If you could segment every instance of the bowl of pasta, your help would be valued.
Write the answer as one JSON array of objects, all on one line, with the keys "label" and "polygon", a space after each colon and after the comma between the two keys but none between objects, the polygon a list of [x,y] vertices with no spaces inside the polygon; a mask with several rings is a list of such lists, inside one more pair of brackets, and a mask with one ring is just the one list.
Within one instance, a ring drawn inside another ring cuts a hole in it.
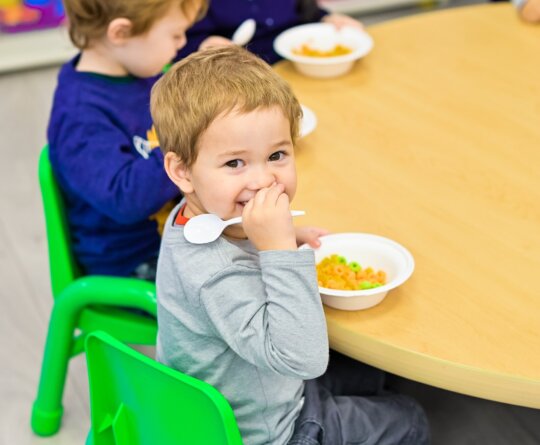
[{"label": "bowl of pasta", "polygon": [[[361,233],[342,233],[327,235],[320,238],[321,246],[314,250],[317,267],[317,276],[319,288],[323,303],[331,307],[344,310],[356,310],[367,309],[380,303],[390,290],[394,289],[404,283],[412,275],[414,268],[414,260],[410,252],[400,244],[387,238],[371,234]],[[304,245],[302,249],[311,247]]]},{"label": "bowl of pasta", "polygon": [[333,25],[325,23],[312,23],[293,27],[279,34],[274,41],[274,49],[282,57],[291,61],[299,72],[312,77],[326,78],[339,76],[348,72],[352,67],[355,61],[361,58],[370,52],[373,46],[373,40],[366,32],[360,29],[346,26],[337,30]]}]

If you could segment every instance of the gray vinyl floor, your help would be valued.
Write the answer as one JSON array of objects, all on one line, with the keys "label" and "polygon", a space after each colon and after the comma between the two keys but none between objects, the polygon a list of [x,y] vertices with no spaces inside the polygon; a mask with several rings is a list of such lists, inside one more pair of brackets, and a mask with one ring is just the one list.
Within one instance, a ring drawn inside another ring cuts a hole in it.
[{"label": "gray vinyl floor", "polygon": [[[0,170],[0,300],[2,307],[0,316],[0,445],[59,444],[83,444],[89,425],[89,411],[85,362],[83,355],[73,359],[70,366],[64,400],[65,413],[62,428],[58,435],[45,439],[34,436],[29,427],[29,416],[38,381],[43,347],[52,301],[49,285],[47,250],[39,191],[36,174],[38,154],[45,141],[45,130],[58,68],[53,67],[38,70],[0,75],[0,132],[2,136]],[[432,427],[433,445],[540,445],[540,411],[501,404],[460,395],[391,376],[393,386],[416,397],[426,409]],[[411,9],[363,17],[365,24],[418,12]],[[473,3],[455,0],[454,4]]]}]

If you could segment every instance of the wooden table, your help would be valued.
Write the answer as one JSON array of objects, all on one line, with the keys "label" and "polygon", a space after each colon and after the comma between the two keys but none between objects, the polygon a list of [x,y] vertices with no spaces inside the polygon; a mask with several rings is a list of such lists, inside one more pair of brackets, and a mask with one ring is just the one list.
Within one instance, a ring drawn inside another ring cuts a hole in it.
[{"label": "wooden table", "polygon": [[351,231],[374,233],[394,239],[411,250],[417,265],[411,280],[389,294],[381,304],[365,311],[347,312],[326,308],[331,347],[393,373],[431,385],[487,399],[540,409],[540,28],[522,24],[509,4],[491,4],[424,14],[381,24],[368,29],[375,42],[374,50],[343,77],[327,80],[312,79],[296,73],[289,61],[278,64],[275,69],[290,82],[301,102],[314,110],[319,120],[316,130],[298,144],[297,155],[300,187],[293,207],[308,210],[303,223],[321,225],[336,232]]}]

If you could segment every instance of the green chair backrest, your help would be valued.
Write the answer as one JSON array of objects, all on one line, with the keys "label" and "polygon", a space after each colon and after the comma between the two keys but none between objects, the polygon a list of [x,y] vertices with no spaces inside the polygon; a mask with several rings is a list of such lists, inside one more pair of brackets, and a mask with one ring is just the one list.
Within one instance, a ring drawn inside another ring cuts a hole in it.
[{"label": "green chair backrest", "polygon": [[86,338],[86,347],[90,393],[91,417],[91,430],[87,444],[98,445],[166,445],[173,444],[206,445],[242,445],[240,435],[232,409],[226,400],[215,388],[204,382],[167,367],[134,350],[102,331],[96,331]]},{"label": "green chair backrest", "polygon": [[49,158],[48,148],[46,145],[42,150],[39,161],[39,178],[46,224],[52,292],[55,298],[69,284],[81,275],[81,271],[73,255],[71,247],[70,234],[65,211],[64,200],[53,173]]}]

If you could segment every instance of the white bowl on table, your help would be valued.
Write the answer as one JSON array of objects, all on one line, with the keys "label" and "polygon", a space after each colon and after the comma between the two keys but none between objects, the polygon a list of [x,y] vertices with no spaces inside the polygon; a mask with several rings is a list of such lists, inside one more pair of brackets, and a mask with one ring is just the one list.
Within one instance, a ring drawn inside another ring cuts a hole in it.
[{"label": "white bowl on table", "polygon": [[[274,50],[282,57],[293,62],[298,71],[308,76],[324,78],[335,77],[346,73],[351,69],[355,61],[369,53],[373,46],[373,40],[365,31],[352,27],[344,27],[338,30],[333,25],[325,23],[313,23],[293,27],[281,33],[274,41]],[[334,48],[338,43],[349,48],[353,51],[344,55],[323,57],[299,55],[292,51],[298,49],[304,44],[314,48],[328,51]]]},{"label": "white bowl on table", "polygon": [[[344,310],[355,310],[366,309],[376,305],[384,299],[388,292],[405,282],[411,275],[414,269],[414,260],[411,254],[405,247],[390,239],[375,235],[362,233],[342,233],[327,235],[320,238],[321,246],[314,250],[317,265],[324,258],[334,254],[345,257],[349,262],[354,261],[360,264],[363,268],[370,267],[376,270],[383,270],[386,274],[386,283],[379,287],[362,290],[340,290],[318,287],[323,303],[331,307]],[[311,247],[304,245],[302,249]]]}]

